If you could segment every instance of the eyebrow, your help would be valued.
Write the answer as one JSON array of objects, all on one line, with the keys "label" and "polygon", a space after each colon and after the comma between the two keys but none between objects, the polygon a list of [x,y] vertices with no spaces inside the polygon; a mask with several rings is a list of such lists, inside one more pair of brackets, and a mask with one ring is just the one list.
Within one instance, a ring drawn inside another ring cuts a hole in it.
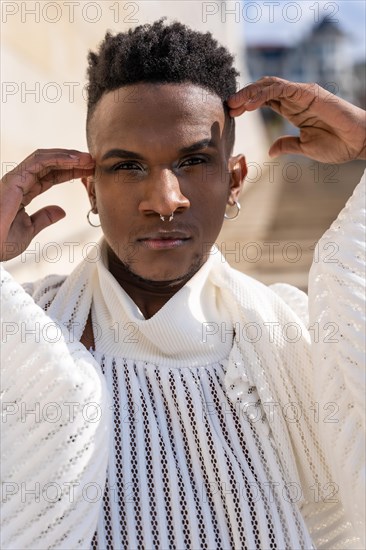
[{"label": "eyebrow", "polygon": [[143,160],[143,156],[138,153],[131,151],[130,151],[123,149],[116,148],[108,151],[102,156],[102,161],[111,158],[132,158],[132,157],[136,159]]},{"label": "eyebrow", "polygon": [[216,145],[214,141],[210,138],[206,138],[204,139],[199,141],[189,146],[181,148],[178,153],[185,154],[193,152],[210,147],[215,147]]},{"label": "eyebrow", "polygon": [[[102,157],[102,161],[106,160],[110,158],[133,158],[141,160],[144,160],[144,158],[141,154],[131,151],[123,149],[115,148],[106,152]],[[186,154],[210,147],[215,147],[215,142],[210,138],[206,138],[186,147],[179,149],[179,154]]]}]

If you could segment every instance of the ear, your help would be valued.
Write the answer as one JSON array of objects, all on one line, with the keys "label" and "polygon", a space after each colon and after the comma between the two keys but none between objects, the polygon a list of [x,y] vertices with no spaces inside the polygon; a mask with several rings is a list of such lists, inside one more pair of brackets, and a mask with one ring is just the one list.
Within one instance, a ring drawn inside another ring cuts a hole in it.
[{"label": "ear", "polygon": [[246,161],[244,155],[240,154],[239,155],[230,157],[228,161],[228,168],[230,175],[230,183],[228,195],[228,204],[233,205],[235,200],[236,202],[243,188],[245,178],[247,174],[247,168]]},{"label": "ear", "polygon": [[98,213],[95,189],[95,185],[94,176],[90,176],[86,177],[80,178],[84,186],[85,187],[89,197],[89,199],[93,213]]}]

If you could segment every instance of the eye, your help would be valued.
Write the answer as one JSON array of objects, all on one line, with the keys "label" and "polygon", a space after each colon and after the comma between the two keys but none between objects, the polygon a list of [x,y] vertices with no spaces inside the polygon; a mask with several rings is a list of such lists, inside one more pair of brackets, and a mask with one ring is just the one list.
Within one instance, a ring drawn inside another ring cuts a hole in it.
[{"label": "eye", "polygon": [[143,170],[142,166],[132,161],[122,161],[124,162],[120,162],[115,165],[111,167],[111,171],[115,172],[116,171],[122,170],[127,171],[139,171]]},{"label": "eye", "polygon": [[191,157],[183,161],[180,165],[180,167],[188,167],[203,164],[207,163],[207,159],[205,157],[201,157],[195,156],[196,157]]}]

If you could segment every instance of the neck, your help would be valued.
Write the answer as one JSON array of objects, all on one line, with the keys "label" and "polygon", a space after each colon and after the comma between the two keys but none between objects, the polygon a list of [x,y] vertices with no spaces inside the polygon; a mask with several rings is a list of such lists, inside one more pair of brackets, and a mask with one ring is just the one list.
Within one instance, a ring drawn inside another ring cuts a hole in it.
[{"label": "neck", "polygon": [[[108,268],[113,276],[124,290],[136,304],[146,319],[150,318],[162,308],[174,294],[178,292],[194,274],[190,272],[180,279],[169,281],[154,281],[143,278],[133,273],[116,255],[108,246]],[[194,272],[200,268],[198,266]]]}]

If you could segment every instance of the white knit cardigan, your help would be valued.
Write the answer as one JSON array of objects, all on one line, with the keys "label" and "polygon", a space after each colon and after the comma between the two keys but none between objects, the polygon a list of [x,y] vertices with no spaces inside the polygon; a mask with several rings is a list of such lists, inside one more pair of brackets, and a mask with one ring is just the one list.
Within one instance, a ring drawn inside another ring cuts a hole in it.
[{"label": "white knit cardigan", "polygon": [[[364,177],[343,211],[318,243],[309,279],[309,325],[307,329],[307,295],[288,285],[274,285],[270,288],[234,270],[219,258],[212,262],[210,278],[219,289],[233,323],[248,330],[255,326],[255,337],[238,338],[237,355],[231,353],[225,379],[228,396],[247,411],[254,398],[258,400],[270,428],[288,482],[302,488],[299,506],[317,548],[365,548],[364,529],[365,504],[364,455],[364,378],[363,361],[365,313]],[[84,261],[59,289],[62,278],[50,276],[38,286],[33,298],[2,268],[2,367],[1,388],[2,410],[2,509],[1,548],[35,548],[89,548],[102,502],[94,496],[103,492],[110,441],[110,403],[100,366],[79,341],[89,312],[93,293],[95,263]],[[57,288],[53,304],[35,305],[45,286]]]}]

